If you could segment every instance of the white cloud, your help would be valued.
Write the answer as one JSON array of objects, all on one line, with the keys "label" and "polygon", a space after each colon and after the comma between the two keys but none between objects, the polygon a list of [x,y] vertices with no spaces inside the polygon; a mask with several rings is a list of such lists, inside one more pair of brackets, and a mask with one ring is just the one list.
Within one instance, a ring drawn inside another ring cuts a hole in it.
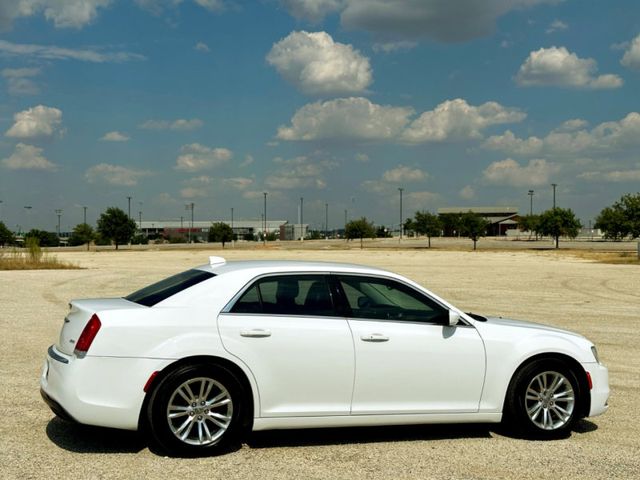
[{"label": "white cloud", "polygon": [[246,167],[254,163],[254,159],[252,155],[248,154],[246,156],[245,154],[245,159],[241,162],[239,166],[242,167]]},{"label": "white cloud", "polygon": [[13,170],[23,169],[30,170],[53,170],[57,168],[55,164],[51,162],[42,155],[43,149],[31,145],[27,145],[19,142],[15,147],[14,151],[9,157],[2,159],[2,164],[7,168]]},{"label": "white cloud", "polygon": [[463,98],[444,101],[433,110],[425,112],[417,119],[412,122],[402,135],[402,140],[413,143],[449,141],[482,138],[482,130],[492,125],[519,122],[526,118],[526,114],[517,109],[504,107],[496,102],[488,102],[476,107],[468,104]]},{"label": "white cloud", "polygon": [[571,119],[562,123],[559,127],[554,130],[556,131],[565,132],[569,132],[579,130],[584,128],[588,126],[588,121],[581,119]]},{"label": "white cloud", "polygon": [[182,198],[189,199],[199,198],[203,198],[208,196],[208,189],[204,187],[185,187],[180,190],[180,194]]},{"label": "white cloud", "polygon": [[343,6],[346,0],[280,0],[282,5],[288,10],[290,14],[299,19],[305,19],[313,23],[317,23],[323,19],[327,14],[339,11]]},{"label": "white cloud", "polygon": [[8,86],[8,91],[10,95],[35,95],[41,92],[36,82],[31,79],[34,77],[41,75],[41,68],[6,68],[1,71],[3,77],[6,79]]},{"label": "white cloud", "polygon": [[567,30],[568,29],[568,25],[564,22],[560,20],[557,19],[552,22],[548,28],[547,27],[546,33],[549,34],[559,31]]},{"label": "white cloud", "polygon": [[640,35],[637,35],[631,42],[625,52],[620,62],[623,66],[634,69],[640,69]]},{"label": "white cloud", "polygon": [[590,58],[582,59],[575,54],[570,52],[564,47],[542,48],[536,51],[532,51],[520,68],[515,78],[519,86],[555,86],[592,89],[605,89],[618,88],[623,85],[623,80],[617,75],[612,74],[596,75],[598,69],[596,61]]},{"label": "white cloud", "polygon": [[141,60],[145,60],[145,56],[129,52],[105,52],[95,49],[77,49],[60,47],[48,45],[22,44],[12,43],[4,40],[0,40],[0,54],[50,60],[72,60],[89,62],[94,63],[120,63],[128,61]]},{"label": "white cloud", "polygon": [[335,163],[327,160],[318,160],[304,156],[300,156],[292,159],[286,160],[279,158],[274,158],[274,163],[281,165],[280,169],[266,177],[264,182],[267,187],[280,190],[308,188],[325,189],[326,183],[324,176],[325,172],[335,167]]},{"label": "white cloud", "polygon": [[196,4],[212,12],[219,12],[225,10],[225,4],[223,0],[194,0]]},{"label": "white cloud", "polygon": [[100,140],[104,141],[115,142],[124,142],[129,141],[130,137],[123,133],[116,131],[110,131],[112,132],[108,132],[103,135]]},{"label": "white cloud", "polygon": [[101,183],[118,186],[133,186],[137,185],[140,178],[151,175],[152,172],[133,169],[121,166],[104,163],[101,163],[88,169],[85,173],[86,180],[90,183]]},{"label": "white cloud", "polygon": [[368,155],[364,153],[357,153],[354,155],[354,159],[358,162],[364,163],[369,162],[370,159]]},{"label": "white cloud", "polygon": [[233,157],[233,153],[229,149],[223,148],[212,148],[196,143],[182,146],[181,150],[182,154],[177,159],[175,169],[192,172],[211,168],[222,164],[228,161]]},{"label": "white cloud", "polygon": [[410,192],[406,193],[404,197],[406,205],[409,210],[414,209],[416,210],[425,208],[441,202],[440,195],[436,193],[427,191],[417,191],[415,192]]},{"label": "white cloud", "polygon": [[28,138],[46,136],[51,136],[58,132],[63,133],[60,129],[62,121],[62,111],[56,108],[39,105],[14,114],[14,125],[4,134],[9,137],[20,138]]},{"label": "white cloud", "polygon": [[385,171],[382,176],[383,180],[390,183],[415,182],[423,180],[427,178],[428,174],[421,169],[408,167],[407,166],[399,165],[398,167]]},{"label": "white cloud", "polygon": [[364,140],[382,140],[396,138],[408,122],[410,115],[414,112],[411,108],[377,105],[362,97],[350,97],[308,104],[299,109],[291,120],[291,126],[282,126],[278,128],[277,138],[283,140],[301,140],[305,141],[330,139],[335,140],[357,139]]},{"label": "white cloud", "polygon": [[254,180],[250,178],[242,177],[233,177],[231,178],[227,178],[223,179],[223,183],[234,188],[238,190],[244,190],[253,184]]},{"label": "white cloud", "polygon": [[368,59],[350,45],[334,42],[331,36],[325,32],[308,33],[304,31],[291,33],[285,38],[274,44],[266,58],[268,63],[273,66],[283,78],[305,93],[310,94],[341,94],[358,93],[364,91],[372,80],[371,68]]},{"label": "white cloud", "polygon": [[534,186],[549,184],[550,175],[558,171],[557,167],[543,159],[532,159],[526,166],[522,166],[513,159],[508,158],[502,161],[493,162],[483,171],[483,177],[486,182],[492,184],[505,185],[517,187]]},{"label": "white cloud", "polygon": [[[165,10],[179,7],[185,0],[135,0],[135,3],[141,8],[155,15],[159,15],[163,14]],[[193,0],[195,4],[200,6],[211,12],[217,13],[223,11],[226,6],[224,0]]]},{"label": "white cloud", "polygon": [[404,40],[403,41],[379,42],[374,43],[372,46],[373,51],[377,53],[379,52],[388,53],[404,50],[409,50],[414,48],[417,46],[417,42]]},{"label": "white cloud", "polygon": [[206,43],[202,42],[198,42],[194,47],[194,50],[206,53],[210,52],[210,48],[209,47]]},{"label": "white cloud", "polygon": [[459,196],[464,199],[466,200],[470,200],[475,198],[476,194],[475,189],[470,185],[466,185],[466,186],[462,188],[459,192]]},{"label": "white cloud", "polygon": [[149,130],[168,130],[185,131],[198,129],[203,126],[202,120],[195,118],[193,119],[160,120],[148,120],[139,125],[138,128]]},{"label": "white cloud", "polygon": [[568,131],[564,129],[555,130],[542,138],[532,136],[524,139],[516,137],[509,129],[503,134],[490,137],[483,143],[483,148],[505,152],[514,155],[549,155],[564,156],[590,152],[608,153],[620,150],[632,149],[640,147],[640,112],[631,112],[621,120],[602,123],[590,130],[583,129]]},{"label": "white cloud", "polygon": [[0,28],[9,28],[13,20],[22,17],[27,17],[40,14],[43,14],[46,19],[53,22],[56,28],[81,28],[93,22],[98,14],[98,10],[106,7],[110,4],[112,0],[5,0],[0,5]]},{"label": "white cloud", "polygon": [[640,169],[636,169],[634,170],[617,170],[605,172],[597,171],[591,171],[582,173],[578,175],[578,178],[589,181],[602,181],[615,183],[634,182],[640,182]]}]

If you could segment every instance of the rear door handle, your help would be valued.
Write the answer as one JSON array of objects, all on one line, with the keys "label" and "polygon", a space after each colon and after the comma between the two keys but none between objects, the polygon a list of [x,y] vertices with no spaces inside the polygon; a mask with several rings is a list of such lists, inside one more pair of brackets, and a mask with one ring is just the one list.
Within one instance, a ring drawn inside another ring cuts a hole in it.
[{"label": "rear door handle", "polygon": [[240,332],[240,336],[244,337],[257,338],[271,337],[271,332],[267,330],[261,329],[254,329],[250,330],[241,330]]},{"label": "rear door handle", "polygon": [[385,336],[386,335],[379,334],[375,333],[377,334],[364,335],[360,337],[362,341],[369,342],[384,342],[389,341],[389,337]]}]

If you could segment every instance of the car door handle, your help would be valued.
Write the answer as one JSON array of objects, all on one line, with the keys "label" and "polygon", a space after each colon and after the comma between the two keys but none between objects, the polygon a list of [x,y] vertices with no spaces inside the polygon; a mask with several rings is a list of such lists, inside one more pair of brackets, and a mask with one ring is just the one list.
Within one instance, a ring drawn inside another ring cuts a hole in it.
[{"label": "car door handle", "polygon": [[254,329],[250,330],[241,330],[240,332],[240,336],[244,337],[257,338],[271,337],[271,332],[267,330],[259,329]]},{"label": "car door handle", "polygon": [[389,341],[389,337],[386,336],[381,334],[372,334],[368,335],[364,335],[360,337],[362,341],[369,342],[384,342]]}]

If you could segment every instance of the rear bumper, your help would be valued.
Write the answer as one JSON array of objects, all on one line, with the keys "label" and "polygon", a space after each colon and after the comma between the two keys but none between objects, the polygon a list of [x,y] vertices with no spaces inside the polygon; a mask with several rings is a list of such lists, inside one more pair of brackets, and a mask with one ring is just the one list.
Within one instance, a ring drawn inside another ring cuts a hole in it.
[{"label": "rear bumper", "polygon": [[94,357],[90,356],[80,359],[72,355],[66,355],[52,346],[47,353],[40,381],[40,386],[43,399],[55,414],[65,419],[70,419],[83,424],[133,430],[137,430],[140,412],[145,396],[143,389],[145,384],[152,373],[165,367],[171,361],[154,359],[103,357]]},{"label": "rear bumper", "polygon": [[600,415],[607,411],[609,406],[608,403],[610,393],[608,369],[604,365],[597,363],[582,364],[586,372],[588,372],[592,380],[592,388],[590,392],[591,400],[590,410],[588,416],[595,416]]}]

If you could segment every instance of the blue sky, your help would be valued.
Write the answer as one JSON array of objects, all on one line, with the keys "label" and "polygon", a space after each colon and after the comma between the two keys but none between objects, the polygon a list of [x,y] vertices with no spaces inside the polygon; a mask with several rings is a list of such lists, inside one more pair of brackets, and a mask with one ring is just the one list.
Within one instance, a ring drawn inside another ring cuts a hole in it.
[{"label": "blue sky", "polygon": [[534,189],[534,211],[551,207],[552,183],[558,183],[557,204],[572,208],[585,224],[625,192],[640,192],[640,5],[637,1],[590,2],[575,0],[457,0],[255,0],[0,0],[0,218],[10,227],[56,229],[56,209],[62,209],[62,230],[81,222],[84,205],[91,224],[108,205],[127,209],[127,196],[132,196],[132,216],[143,211],[143,219],[168,220],[186,216],[185,203],[194,202],[196,220],[227,219],[233,206],[236,218],[258,219],[262,211],[262,192],[268,192],[268,217],[296,221],[299,199],[304,196],[305,222],[323,229],[325,203],[329,203],[329,228],[341,227],[346,209],[350,218],[365,216],[382,225],[398,224],[399,187],[403,188],[405,218],[420,208],[435,211],[438,207],[508,205],[529,212],[528,189]]}]

